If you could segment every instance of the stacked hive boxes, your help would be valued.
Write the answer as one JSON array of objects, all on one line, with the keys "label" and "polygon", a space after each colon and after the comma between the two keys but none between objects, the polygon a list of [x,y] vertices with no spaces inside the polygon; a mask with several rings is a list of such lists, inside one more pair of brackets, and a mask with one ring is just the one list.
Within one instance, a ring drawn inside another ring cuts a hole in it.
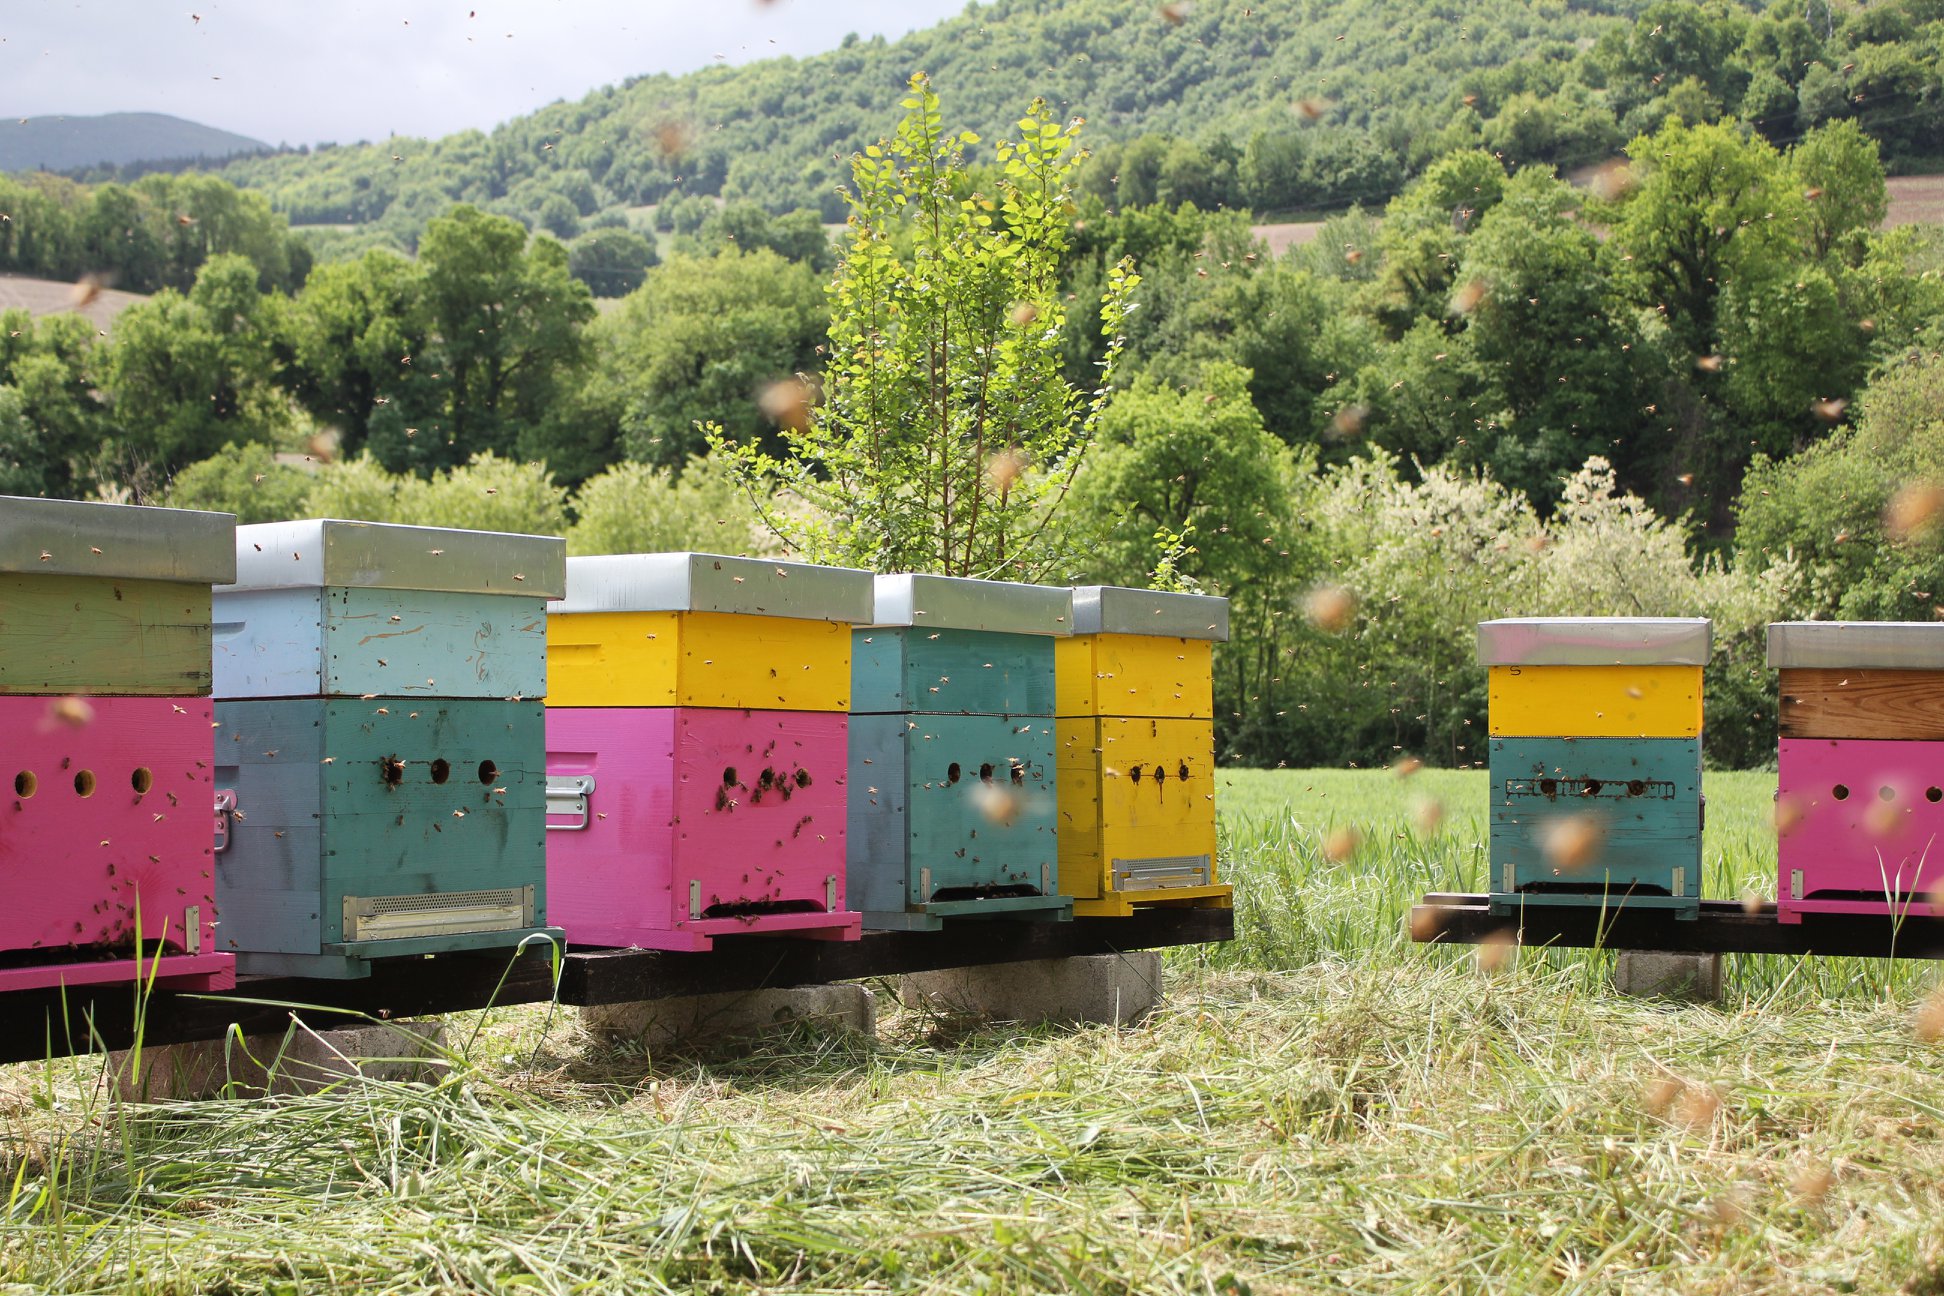
[{"label": "stacked hive boxes", "polygon": [[374,958],[515,946],[545,928],[544,785],[545,601],[564,589],[564,544],[553,538],[333,521],[246,526],[236,532],[237,582],[217,593],[218,894],[227,948],[236,948],[243,971],[338,977],[365,976]]},{"label": "stacked hive boxes", "polygon": [[848,908],[844,861],[852,626],[871,619],[872,577],[862,571],[687,553],[577,558],[568,562],[567,593],[549,619],[553,685],[547,713],[550,876],[555,915],[577,944],[706,951],[720,935],[784,933],[830,939],[855,939],[860,916]]},{"label": "stacked hive boxes", "polygon": [[1788,623],[1768,627],[1768,662],[1780,670],[1778,911],[1782,922],[1800,922],[1804,913],[1939,914],[1939,884],[1944,882],[1944,623]]},{"label": "stacked hive boxes", "polygon": [[1701,786],[1702,672],[1710,651],[1711,625],[1705,619],[1539,618],[1485,622],[1478,627],[1479,658],[1489,669],[1492,906],[1499,913],[1532,903],[1584,903],[1669,908],[1685,919],[1698,914],[1703,810]]},{"label": "stacked hive boxes", "polygon": [[0,990],[140,979],[171,988],[210,989],[234,984],[234,962],[216,947],[209,810],[213,794],[210,684],[211,584],[234,576],[233,515],[0,497],[0,779]]},{"label": "stacked hive boxes", "polygon": [[854,634],[851,748],[849,875],[867,927],[935,930],[947,917],[1071,918],[1073,900],[1059,894],[1054,744],[1055,638],[1071,632],[1071,590],[940,576],[902,574],[876,577],[875,627]]},{"label": "stacked hive boxes", "polygon": [[1057,640],[1056,736],[1058,751],[1059,871],[1061,890],[1074,897],[1074,913],[1081,916],[1126,916],[1136,907],[1154,905],[1229,907],[1232,888],[1217,882],[1211,643],[1228,638],[1228,600],[1207,596],[1094,586],[1073,591],[1073,636]]}]

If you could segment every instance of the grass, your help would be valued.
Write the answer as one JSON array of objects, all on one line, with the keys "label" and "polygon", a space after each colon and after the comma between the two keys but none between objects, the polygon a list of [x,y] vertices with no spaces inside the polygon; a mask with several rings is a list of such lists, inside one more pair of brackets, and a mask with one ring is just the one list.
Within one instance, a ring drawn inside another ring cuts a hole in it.
[{"label": "grass", "polygon": [[[1525,951],[1488,974],[1469,951],[1413,947],[1401,932],[1408,902],[1425,889],[1476,889],[1483,874],[1483,777],[1475,773],[1312,772],[1228,774],[1222,800],[1242,937],[1229,946],[1172,953],[1167,1005],[1133,1029],[1021,1030],[931,1019],[890,1005],[876,1044],[803,1030],[732,1057],[652,1058],[581,1035],[569,1014],[503,1009],[451,1033],[470,1046],[436,1085],[361,1083],[326,1097],[134,1106],[108,1101],[99,1058],[13,1069],[5,1079],[8,1193],[0,1217],[0,1282],[32,1290],[193,1292],[668,1291],[1873,1291],[1944,1292],[1944,1103],[1935,1080],[1944,1054],[1912,1031],[1912,1012],[1936,979],[1930,967],[1861,960],[1740,960],[1726,1004],[1687,1008],[1619,999],[1605,988],[1602,953]],[[1706,884],[1715,895],[1772,880],[1773,844],[1763,830],[1772,775],[1711,775]],[[1361,834],[1355,854],[1332,863],[1320,845],[1343,826]],[[1418,801],[1445,807],[1434,833]]]}]

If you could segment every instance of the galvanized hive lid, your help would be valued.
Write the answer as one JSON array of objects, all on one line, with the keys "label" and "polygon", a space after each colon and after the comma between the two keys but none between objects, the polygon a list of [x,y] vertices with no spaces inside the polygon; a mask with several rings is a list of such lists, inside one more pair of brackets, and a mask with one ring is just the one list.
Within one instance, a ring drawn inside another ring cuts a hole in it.
[{"label": "galvanized hive lid", "polygon": [[855,569],[687,552],[577,557],[568,560],[565,597],[549,605],[550,613],[617,612],[704,612],[770,616],[864,625],[872,620],[873,590],[871,573]]},{"label": "galvanized hive lid", "polygon": [[1712,625],[1707,618],[1599,618],[1544,617],[1495,620],[1477,623],[1478,660],[1482,665],[1706,665],[1711,651]]},{"label": "galvanized hive lid", "polygon": [[1944,670],[1944,622],[1792,622],[1769,624],[1767,631],[1767,663],[1776,668],[1886,669]]},{"label": "galvanized hive lid", "polygon": [[1073,588],[1073,633],[1077,635],[1108,634],[1142,635],[1226,642],[1229,638],[1229,601],[1223,597],[1096,585]]},{"label": "galvanized hive lid", "polygon": [[327,519],[258,524],[237,528],[235,539],[236,578],[228,591],[292,588],[351,587],[510,595],[558,599],[565,588],[565,541],[554,537]]},{"label": "galvanized hive lid", "polygon": [[0,496],[0,572],[110,577],[213,585],[234,579],[236,518],[233,514],[74,501]]},{"label": "galvanized hive lid", "polygon": [[955,629],[1065,637],[1073,632],[1073,590],[1066,588],[924,574],[902,573],[876,576],[876,609],[873,624],[888,627],[908,626],[929,629]]}]

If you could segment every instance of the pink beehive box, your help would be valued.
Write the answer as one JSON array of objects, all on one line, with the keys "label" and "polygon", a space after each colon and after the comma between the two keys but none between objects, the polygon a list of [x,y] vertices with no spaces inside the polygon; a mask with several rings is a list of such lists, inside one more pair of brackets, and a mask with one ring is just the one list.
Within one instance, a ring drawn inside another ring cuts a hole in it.
[{"label": "pink beehive box", "polygon": [[[213,901],[212,702],[199,698],[0,698],[0,879],[32,879],[32,885],[9,885],[0,912],[0,990],[144,979],[171,989],[219,989],[234,985],[234,959],[218,950]],[[144,954],[137,971],[137,934]]]},{"label": "pink beehive box", "polygon": [[1944,742],[1844,739],[1784,738],[1780,743],[1777,815],[1779,835],[1779,918],[1798,923],[1804,913],[1883,913],[1934,916],[1944,911],[1936,902],[1944,885]]},{"label": "pink beehive box", "polygon": [[654,708],[548,708],[548,887],[550,914],[574,944],[690,951],[709,950],[719,936],[758,934],[849,940],[859,936],[861,917],[847,908],[845,867],[847,714],[687,707]]}]

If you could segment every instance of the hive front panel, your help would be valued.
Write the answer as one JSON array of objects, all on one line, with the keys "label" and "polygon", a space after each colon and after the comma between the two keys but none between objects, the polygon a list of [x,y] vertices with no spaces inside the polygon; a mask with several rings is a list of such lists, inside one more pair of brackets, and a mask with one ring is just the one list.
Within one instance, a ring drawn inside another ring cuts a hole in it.
[{"label": "hive front panel", "polygon": [[824,939],[851,939],[859,930],[859,916],[848,908],[845,869],[847,715],[696,708],[549,708],[548,817],[552,914],[577,944],[697,951],[711,949],[719,936],[789,933]]},{"label": "hive front panel", "polygon": [[225,923],[246,971],[329,977],[364,976],[370,959],[512,946],[546,932],[544,718],[540,702],[510,704],[492,699],[240,699],[218,703],[218,788],[228,791],[216,871]]},{"label": "hive front panel", "polygon": [[1057,893],[1058,846],[1053,723],[1048,717],[918,714],[851,717],[849,871],[854,898],[869,928],[935,930],[945,919],[993,917],[1061,919],[1071,915],[1070,900]]}]

